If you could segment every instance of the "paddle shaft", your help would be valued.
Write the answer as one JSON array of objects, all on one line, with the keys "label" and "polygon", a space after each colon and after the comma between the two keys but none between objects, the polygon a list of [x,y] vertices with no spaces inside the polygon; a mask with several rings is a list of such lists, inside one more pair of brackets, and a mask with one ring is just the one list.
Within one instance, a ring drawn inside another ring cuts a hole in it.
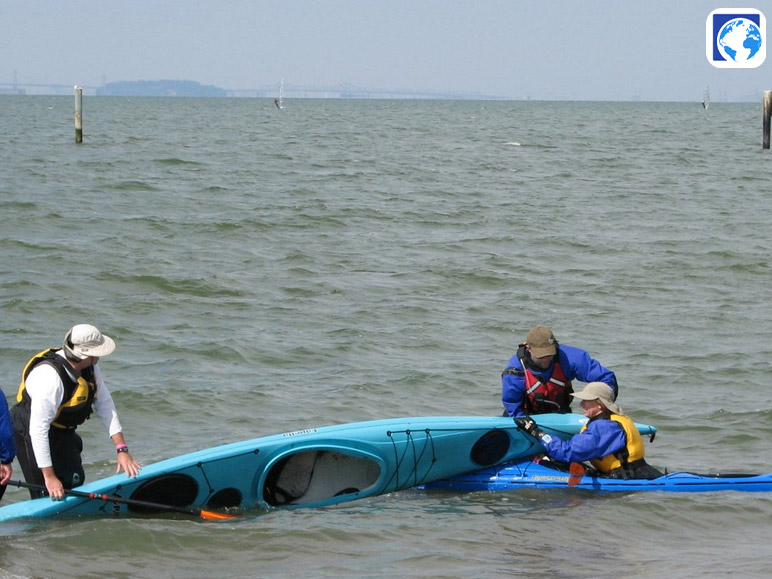
[{"label": "paddle shaft", "polygon": [[[231,518],[236,518],[236,515],[231,515],[198,509],[181,507],[133,499],[129,499],[111,495],[85,492],[72,489],[64,489],[64,493],[71,496],[112,502],[164,511],[176,512],[204,518],[220,519]],[[47,490],[45,486],[13,480],[9,480],[8,484],[22,488],[26,488],[45,491]]]}]

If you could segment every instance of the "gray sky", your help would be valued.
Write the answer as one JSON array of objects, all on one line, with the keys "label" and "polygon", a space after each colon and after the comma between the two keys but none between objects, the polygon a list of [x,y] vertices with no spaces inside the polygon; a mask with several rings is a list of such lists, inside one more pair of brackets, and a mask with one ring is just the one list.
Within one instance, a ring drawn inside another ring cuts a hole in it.
[{"label": "gray sky", "polygon": [[772,19],[772,0],[755,0],[730,3],[695,0],[299,0],[0,0],[0,83],[38,83],[93,86],[124,80],[190,80],[227,89],[248,89],[277,85],[282,77],[288,85],[332,86],[347,83],[372,89],[447,91],[531,99],[701,101],[704,85],[710,85],[712,101],[760,100],[762,91],[772,88],[772,49],[763,65],[755,69],[715,69],[705,56],[705,21],[712,9],[736,6],[752,6]]}]

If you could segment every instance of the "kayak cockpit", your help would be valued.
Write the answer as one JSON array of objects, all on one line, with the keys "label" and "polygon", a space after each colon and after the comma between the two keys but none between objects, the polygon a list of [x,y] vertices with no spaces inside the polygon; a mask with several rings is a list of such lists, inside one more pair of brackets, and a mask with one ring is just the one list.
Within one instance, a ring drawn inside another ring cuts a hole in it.
[{"label": "kayak cockpit", "polygon": [[294,453],[282,458],[272,466],[266,476],[262,491],[265,502],[272,507],[318,503],[343,495],[357,493],[372,487],[381,477],[381,468],[378,462],[370,458],[345,454],[330,450],[320,450],[314,449]]}]

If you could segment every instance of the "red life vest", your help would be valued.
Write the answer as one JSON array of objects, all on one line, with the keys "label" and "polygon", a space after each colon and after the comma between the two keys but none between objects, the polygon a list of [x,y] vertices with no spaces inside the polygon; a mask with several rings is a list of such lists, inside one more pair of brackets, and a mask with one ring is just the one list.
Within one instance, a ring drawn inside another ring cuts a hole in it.
[{"label": "red life vest", "polygon": [[550,378],[545,382],[530,370],[521,357],[521,363],[523,364],[525,388],[524,406],[528,414],[563,413],[570,412],[570,404],[572,400],[572,382],[566,378],[559,361],[559,357],[556,352],[554,360],[554,367]]}]

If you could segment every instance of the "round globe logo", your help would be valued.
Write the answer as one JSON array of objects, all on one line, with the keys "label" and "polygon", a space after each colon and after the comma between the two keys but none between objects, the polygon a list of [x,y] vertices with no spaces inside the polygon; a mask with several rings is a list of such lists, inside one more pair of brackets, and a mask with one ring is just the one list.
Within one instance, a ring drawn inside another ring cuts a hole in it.
[{"label": "round globe logo", "polygon": [[761,32],[754,22],[745,18],[736,18],[725,23],[719,31],[717,38],[717,47],[722,56],[729,61],[740,63],[746,62],[754,58],[758,54],[762,44],[762,36]]}]

